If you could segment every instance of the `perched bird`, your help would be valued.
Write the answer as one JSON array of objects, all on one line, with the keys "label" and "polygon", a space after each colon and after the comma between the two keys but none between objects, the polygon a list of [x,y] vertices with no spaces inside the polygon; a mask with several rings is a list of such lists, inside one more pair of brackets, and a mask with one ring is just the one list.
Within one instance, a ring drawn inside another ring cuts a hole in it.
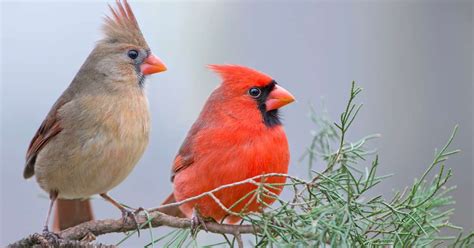
[{"label": "perched bird", "polygon": [[29,178],[35,175],[39,186],[50,195],[51,202],[45,225],[45,232],[49,232],[48,227],[49,217],[56,199],[65,199],[58,200],[56,226],[61,229],[92,219],[92,212],[88,201],[79,201],[98,194],[121,210],[125,218],[132,213],[106,194],[124,180],[139,160],[148,144],[150,122],[147,98],[144,91],[144,80],[147,75],[167,70],[159,58],[152,54],[149,47],[142,34],[129,4],[125,1],[117,1],[117,8],[110,7],[112,15],[105,18],[103,29],[105,37],[98,42],[68,87],[55,103],[33,138],[27,151],[24,178]]},{"label": "perched bird", "polygon": [[[173,192],[162,204],[168,204],[186,199],[214,189],[220,186],[244,180],[259,175],[270,173],[287,173],[290,157],[287,139],[277,109],[294,101],[294,97],[270,77],[260,72],[243,66],[231,65],[213,65],[209,67],[219,74],[223,80],[222,84],[211,94],[198,118],[188,133],[174,161],[172,169]],[[227,223],[234,223],[241,219],[237,216],[229,216],[211,197],[207,196],[173,208],[164,208],[159,210],[165,213],[176,216],[196,217],[195,210],[203,217],[210,217],[217,221],[221,221],[225,218]],[[234,212],[250,212],[261,211],[264,206],[249,194],[257,187],[251,183],[220,190],[215,195],[226,208],[230,208]],[[285,183],[286,177],[267,177],[264,182],[271,183]],[[282,187],[268,188],[277,195],[281,192]],[[262,197],[267,204],[271,204],[275,199],[268,197]],[[236,202],[242,198],[246,199],[233,206]]]}]

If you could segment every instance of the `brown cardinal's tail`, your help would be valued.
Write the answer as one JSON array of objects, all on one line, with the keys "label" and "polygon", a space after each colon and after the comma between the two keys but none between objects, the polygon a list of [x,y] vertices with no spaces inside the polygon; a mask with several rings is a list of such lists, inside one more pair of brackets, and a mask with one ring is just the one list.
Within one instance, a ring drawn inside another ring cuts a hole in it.
[{"label": "brown cardinal's tail", "polygon": [[93,214],[91,205],[90,200],[70,200],[58,199],[55,204],[56,206],[55,211],[55,215],[53,225],[53,231],[58,231],[63,230],[68,228],[93,219]]},{"label": "brown cardinal's tail", "polygon": [[[168,215],[178,217],[185,218],[186,216],[179,208],[178,206],[173,206],[175,207],[170,207],[158,210],[161,212]],[[177,202],[176,201],[176,200],[173,193],[171,193],[162,204],[163,205],[173,203]]]}]

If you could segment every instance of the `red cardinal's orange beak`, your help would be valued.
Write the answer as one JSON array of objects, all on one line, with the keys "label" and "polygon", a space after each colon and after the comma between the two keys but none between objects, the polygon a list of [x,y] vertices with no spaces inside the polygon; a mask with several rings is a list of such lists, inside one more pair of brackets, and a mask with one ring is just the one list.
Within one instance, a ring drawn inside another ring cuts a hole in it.
[{"label": "red cardinal's orange beak", "polygon": [[271,92],[268,96],[266,102],[265,101],[266,107],[266,111],[274,110],[282,107],[294,101],[295,101],[295,99],[293,95],[288,91],[282,87],[281,86],[275,85],[275,86]]},{"label": "red cardinal's orange beak", "polygon": [[150,54],[144,61],[142,65],[140,67],[141,71],[144,75],[148,75],[161,72],[168,70],[167,69],[163,62],[156,56],[154,54]]}]

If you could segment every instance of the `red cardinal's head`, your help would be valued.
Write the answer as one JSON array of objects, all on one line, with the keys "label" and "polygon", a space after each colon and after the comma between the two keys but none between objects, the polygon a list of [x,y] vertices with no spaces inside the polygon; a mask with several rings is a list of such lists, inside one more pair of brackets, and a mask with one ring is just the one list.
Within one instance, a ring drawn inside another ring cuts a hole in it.
[{"label": "red cardinal's head", "polygon": [[236,118],[252,122],[255,118],[259,118],[268,127],[270,127],[281,124],[278,114],[278,109],[294,101],[295,99],[292,94],[282,87],[277,84],[277,82],[267,75],[258,71],[247,67],[236,65],[210,65],[209,68],[221,75],[223,82],[221,86],[213,93],[215,99],[226,103],[222,105],[229,107],[228,113]]}]

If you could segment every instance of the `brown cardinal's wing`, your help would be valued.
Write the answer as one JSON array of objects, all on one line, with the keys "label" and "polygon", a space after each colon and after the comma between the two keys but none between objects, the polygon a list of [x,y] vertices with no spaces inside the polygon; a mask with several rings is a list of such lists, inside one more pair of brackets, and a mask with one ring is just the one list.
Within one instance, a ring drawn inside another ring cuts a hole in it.
[{"label": "brown cardinal's wing", "polygon": [[60,133],[62,129],[58,115],[58,111],[68,100],[64,99],[67,98],[63,96],[56,102],[48,114],[46,118],[43,122],[30,143],[26,156],[26,163],[23,175],[25,179],[30,177],[34,175],[34,165],[36,161],[36,157],[43,147],[55,136]]}]

